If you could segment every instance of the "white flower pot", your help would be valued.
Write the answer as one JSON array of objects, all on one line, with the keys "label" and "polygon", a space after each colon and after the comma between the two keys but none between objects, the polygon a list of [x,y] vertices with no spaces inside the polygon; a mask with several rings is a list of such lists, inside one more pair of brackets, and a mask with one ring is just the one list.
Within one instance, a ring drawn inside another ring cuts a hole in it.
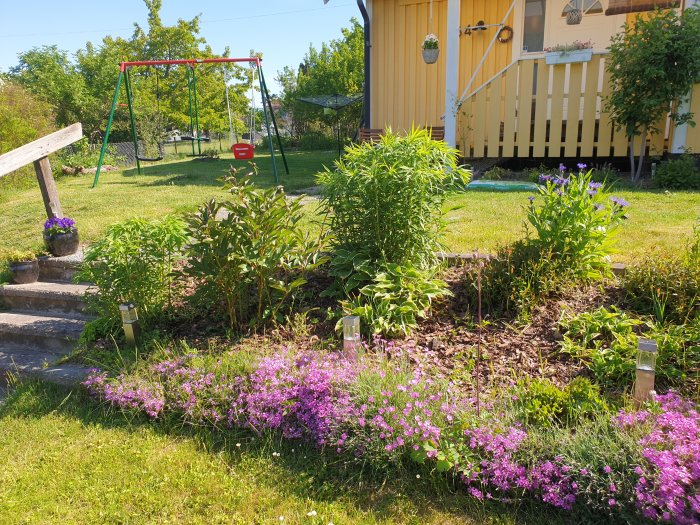
[{"label": "white flower pot", "polygon": [[422,54],[424,61],[428,64],[432,64],[436,62],[438,58],[439,54],[439,49],[423,49]]},{"label": "white flower pot", "polygon": [[566,52],[558,52],[560,51],[549,52],[545,54],[546,63],[547,65],[583,62],[587,62],[592,59],[593,49],[583,49],[581,50],[577,50]]}]

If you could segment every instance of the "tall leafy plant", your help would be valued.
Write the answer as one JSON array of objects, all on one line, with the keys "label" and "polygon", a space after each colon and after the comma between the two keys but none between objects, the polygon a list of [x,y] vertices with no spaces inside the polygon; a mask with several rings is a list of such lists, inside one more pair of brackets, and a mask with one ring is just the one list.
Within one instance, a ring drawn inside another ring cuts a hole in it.
[{"label": "tall leafy plant", "polygon": [[246,324],[255,327],[270,319],[276,319],[286,300],[306,282],[304,273],[325,261],[320,255],[319,245],[302,232],[299,223],[302,218],[301,203],[297,200],[287,200],[282,188],[257,189],[249,180],[237,181],[235,174],[226,180],[233,198],[224,202],[209,201],[186,217],[187,230],[190,240],[187,265],[183,272],[199,281],[201,291],[211,298],[214,305],[221,304],[232,329],[241,330]]},{"label": "tall leafy plant", "polygon": [[440,238],[444,224],[442,207],[452,182],[467,183],[470,174],[457,166],[457,152],[444,143],[432,140],[427,131],[415,129],[405,137],[388,130],[378,143],[366,142],[348,148],[345,156],[336,163],[335,169],[328,169],[317,176],[322,188],[321,207],[328,215],[333,249],[365,254],[368,260],[429,267],[435,262],[434,252],[441,246]]},{"label": "tall leafy plant", "polygon": [[[679,104],[689,93],[693,84],[700,81],[700,48],[697,44],[700,39],[700,6],[693,6],[680,13],[675,10],[656,11],[648,16],[637,16],[635,20],[624,25],[623,31],[613,36],[606,64],[613,92],[606,101],[607,107],[617,127],[625,132],[629,141],[629,151],[632,179],[636,181],[640,179],[648,132],[659,132],[656,126],[669,112],[672,120],[679,124],[690,121],[693,114],[681,112]],[[635,137],[641,137],[638,162],[635,158]]]},{"label": "tall leafy plant", "polygon": [[161,314],[164,307],[172,300],[175,282],[173,271],[175,263],[180,259],[186,239],[184,222],[177,217],[167,217],[156,221],[134,218],[109,227],[104,237],[90,246],[86,252],[83,266],[78,276],[80,280],[95,283],[95,290],[87,296],[90,304],[104,320],[107,326],[117,326],[120,318],[119,303],[132,303],[137,306],[140,319],[147,324],[153,321]]}]

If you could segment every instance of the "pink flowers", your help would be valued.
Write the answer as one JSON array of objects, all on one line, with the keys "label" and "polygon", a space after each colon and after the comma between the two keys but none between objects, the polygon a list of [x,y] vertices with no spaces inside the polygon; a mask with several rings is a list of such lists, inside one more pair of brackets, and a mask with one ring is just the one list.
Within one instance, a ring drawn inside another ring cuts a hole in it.
[{"label": "pink flowers", "polygon": [[[642,453],[647,465],[635,467],[635,473],[640,476],[635,488],[637,504],[648,519],[660,519],[682,525],[690,525],[698,522],[700,515],[700,417],[694,404],[683,399],[672,393],[656,396],[655,400],[659,403],[661,410],[660,414],[653,414],[647,411],[640,412],[637,420],[651,422],[650,431],[641,439]],[[621,413],[617,421],[629,426],[629,415]]]}]

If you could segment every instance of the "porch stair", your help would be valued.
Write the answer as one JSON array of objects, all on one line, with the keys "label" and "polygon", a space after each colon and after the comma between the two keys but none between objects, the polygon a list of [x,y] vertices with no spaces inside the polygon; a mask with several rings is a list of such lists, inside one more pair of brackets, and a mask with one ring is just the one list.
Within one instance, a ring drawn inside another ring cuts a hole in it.
[{"label": "porch stair", "polygon": [[85,297],[90,291],[90,285],[72,283],[72,279],[82,260],[82,254],[56,258],[49,257],[40,259],[40,275],[38,283],[0,286],[0,376],[14,375],[37,378],[64,385],[74,385],[86,377],[89,368],[72,363],[60,364],[56,363],[74,349],[87,321],[93,318],[86,310]]}]

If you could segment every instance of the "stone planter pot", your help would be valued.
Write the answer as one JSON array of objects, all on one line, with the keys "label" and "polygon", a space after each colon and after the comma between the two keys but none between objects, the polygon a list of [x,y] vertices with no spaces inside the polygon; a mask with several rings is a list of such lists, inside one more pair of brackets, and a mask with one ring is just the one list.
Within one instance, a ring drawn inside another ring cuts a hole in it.
[{"label": "stone planter pot", "polygon": [[561,64],[591,61],[593,52],[593,49],[585,49],[579,50],[565,52],[556,51],[545,53],[546,65]]},{"label": "stone planter pot", "polygon": [[439,49],[422,49],[422,54],[424,61],[428,64],[432,64],[436,62],[438,58],[439,54]]},{"label": "stone planter pot", "polygon": [[44,239],[47,250],[54,256],[59,257],[71,255],[77,252],[79,247],[79,240],[78,231],[76,228],[72,228],[70,232],[66,233],[50,234],[44,233]]},{"label": "stone planter pot", "polygon": [[12,263],[9,264],[9,269],[12,281],[16,284],[30,284],[38,281],[39,275],[39,268],[38,259]]}]

